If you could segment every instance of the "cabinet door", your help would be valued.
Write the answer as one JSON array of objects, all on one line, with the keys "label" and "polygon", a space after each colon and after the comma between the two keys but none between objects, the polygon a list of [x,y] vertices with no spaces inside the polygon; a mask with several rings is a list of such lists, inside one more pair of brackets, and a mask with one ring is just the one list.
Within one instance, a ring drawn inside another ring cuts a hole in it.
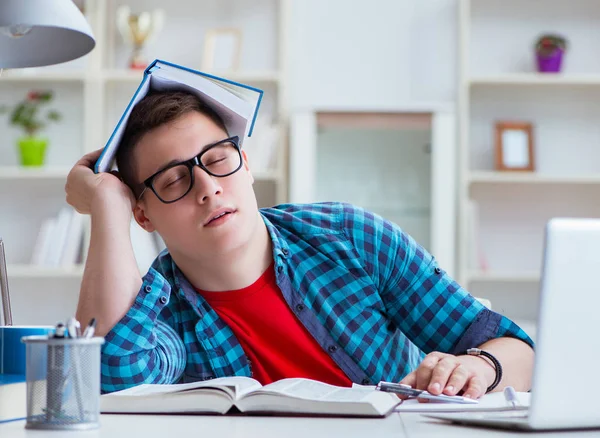
[{"label": "cabinet door", "polygon": [[356,116],[348,116],[347,124],[334,126],[319,126],[317,133],[317,165],[315,201],[340,201],[352,203],[378,214],[394,222],[411,235],[421,244],[430,250],[431,198],[431,157],[430,150],[431,132],[429,127],[360,126],[353,122]]},{"label": "cabinet door", "polygon": [[454,119],[452,115],[438,115],[430,113],[351,113],[318,112],[299,114],[292,117],[292,132],[290,162],[290,198],[292,202],[342,201],[357,205],[380,215],[400,226],[436,257],[448,272],[452,272],[454,267],[455,201]]}]

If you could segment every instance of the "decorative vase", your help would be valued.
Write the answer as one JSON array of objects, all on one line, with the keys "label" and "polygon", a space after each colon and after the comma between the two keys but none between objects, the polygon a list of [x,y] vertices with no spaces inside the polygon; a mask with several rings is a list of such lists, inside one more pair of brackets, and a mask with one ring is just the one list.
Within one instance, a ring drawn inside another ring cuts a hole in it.
[{"label": "decorative vase", "polygon": [[48,139],[37,137],[21,137],[18,141],[20,156],[20,161],[22,166],[42,166],[44,163],[46,148],[48,143]]},{"label": "decorative vase", "polygon": [[563,58],[564,50],[560,48],[556,48],[550,55],[543,55],[539,53],[536,53],[537,64],[538,72],[545,73],[556,73],[561,71],[562,60]]}]

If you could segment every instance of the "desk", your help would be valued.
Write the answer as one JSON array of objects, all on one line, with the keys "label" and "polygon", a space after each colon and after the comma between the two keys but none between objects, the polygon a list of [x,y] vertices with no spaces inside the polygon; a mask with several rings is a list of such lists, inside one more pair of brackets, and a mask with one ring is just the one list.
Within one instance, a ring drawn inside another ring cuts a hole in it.
[{"label": "desk", "polygon": [[[134,437],[155,438],[213,437],[226,438],[330,438],[334,437],[353,438],[421,438],[425,437],[444,438],[460,437],[465,438],[494,437],[506,436],[531,437],[531,433],[508,432],[473,428],[451,425],[431,420],[414,413],[392,414],[384,419],[328,418],[287,417],[215,416],[161,416],[139,415],[102,415],[101,420],[101,427],[95,430],[78,432],[25,430],[23,421],[8,423],[0,425],[0,438],[55,438],[59,437],[76,438],[130,438]],[[600,430],[580,432],[544,433],[543,437],[600,437]]]}]

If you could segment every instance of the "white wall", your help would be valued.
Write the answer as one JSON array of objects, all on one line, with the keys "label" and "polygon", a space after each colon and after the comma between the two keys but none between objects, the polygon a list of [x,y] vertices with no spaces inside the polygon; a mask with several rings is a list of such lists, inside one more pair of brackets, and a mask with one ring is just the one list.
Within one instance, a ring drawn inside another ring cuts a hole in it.
[{"label": "white wall", "polygon": [[291,109],[328,107],[374,109],[392,108],[413,103],[454,102],[456,97],[457,43],[457,0],[304,0],[292,2],[289,48],[290,101]]}]

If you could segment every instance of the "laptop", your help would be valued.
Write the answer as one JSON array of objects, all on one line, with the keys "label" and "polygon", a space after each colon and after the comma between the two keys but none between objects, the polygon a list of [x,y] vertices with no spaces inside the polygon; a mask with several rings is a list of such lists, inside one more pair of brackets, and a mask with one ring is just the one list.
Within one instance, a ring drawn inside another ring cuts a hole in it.
[{"label": "laptop", "polygon": [[600,362],[600,346],[598,339],[600,312],[600,219],[585,219],[553,218],[545,226],[543,261],[539,305],[537,337],[530,406],[529,410],[500,412],[474,412],[427,414],[426,416],[462,424],[509,429],[534,430],[600,428],[600,379],[597,372]]}]

